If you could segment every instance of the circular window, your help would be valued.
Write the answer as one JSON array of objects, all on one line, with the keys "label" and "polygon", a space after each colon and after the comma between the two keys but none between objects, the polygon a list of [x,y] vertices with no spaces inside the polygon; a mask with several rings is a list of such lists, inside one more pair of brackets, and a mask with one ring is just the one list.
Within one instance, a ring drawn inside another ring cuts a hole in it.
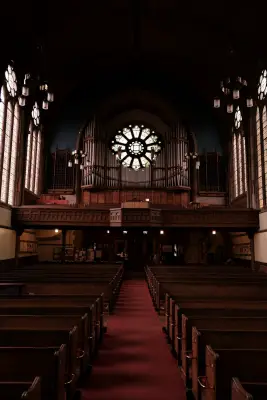
[{"label": "circular window", "polygon": [[12,97],[15,97],[17,93],[17,80],[16,75],[12,66],[8,65],[8,67],[5,73],[6,83],[7,89],[9,93]]},{"label": "circular window", "polygon": [[158,135],[150,129],[142,125],[134,125],[136,126],[129,125],[129,127],[121,129],[113,139],[111,143],[111,150],[115,153],[117,158],[121,161],[122,165],[126,167],[132,168],[136,170],[147,167],[154,161],[161,150],[161,142]]},{"label": "circular window", "polygon": [[258,98],[261,100],[263,100],[265,97],[267,93],[267,71],[265,70],[263,70],[260,77],[258,85]]},{"label": "circular window", "polygon": [[235,128],[238,129],[240,128],[242,120],[242,116],[239,106],[237,106],[235,114]]}]

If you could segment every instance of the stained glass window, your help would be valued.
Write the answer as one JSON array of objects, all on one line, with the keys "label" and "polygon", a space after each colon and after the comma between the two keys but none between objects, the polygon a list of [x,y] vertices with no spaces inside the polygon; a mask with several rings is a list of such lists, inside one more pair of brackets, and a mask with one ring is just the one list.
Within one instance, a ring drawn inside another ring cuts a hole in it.
[{"label": "stained glass window", "polygon": [[39,194],[40,174],[41,152],[42,139],[42,135],[40,129],[35,128],[34,118],[33,121],[30,123],[28,136],[27,141],[26,169],[25,172],[25,188],[29,190],[37,195]]},{"label": "stained glass window", "polygon": [[246,151],[246,142],[245,138],[243,134],[242,125],[242,114],[238,105],[235,111],[234,124],[234,130],[232,142],[233,180],[233,186],[232,195],[233,199],[243,194],[247,191],[247,174]]},{"label": "stained glass window", "polygon": [[263,70],[260,77],[258,84],[258,93],[259,105],[257,109],[256,116],[256,139],[257,153],[258,193],[258,202],[260,208],[265,207],[267,203],[266,199],[267,197],[267,117],[266,106],[267,84],[267,71]]},{"label": "stained glass window", "polygon": [[111,149],[124,167],[127,167],[136,170],[147,167],[154,161],[161,150],[161,141],[158,135],[152,130],[142,125],[129,125],[129,127],[125,127],[116,134],[111,143]]}]

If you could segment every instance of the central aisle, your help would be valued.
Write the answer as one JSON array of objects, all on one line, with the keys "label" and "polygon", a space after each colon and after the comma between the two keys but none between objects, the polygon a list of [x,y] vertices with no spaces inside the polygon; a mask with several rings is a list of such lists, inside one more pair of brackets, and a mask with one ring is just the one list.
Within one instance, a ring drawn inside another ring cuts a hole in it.
[{"label": "central aisle", "polygon": [[82,390],[83,400],[185,400],[186,396],[184,386],[175,360],[171,354],[162,331],[158,316],[154,310],[147,286],[145,281],[132,280],[123,283],[114,314],[108,320],[108,332],[105,336],[103,345],[100,350],[97,360],[93,367],[93,371],[88,383],[88,388],[86,387]]}]

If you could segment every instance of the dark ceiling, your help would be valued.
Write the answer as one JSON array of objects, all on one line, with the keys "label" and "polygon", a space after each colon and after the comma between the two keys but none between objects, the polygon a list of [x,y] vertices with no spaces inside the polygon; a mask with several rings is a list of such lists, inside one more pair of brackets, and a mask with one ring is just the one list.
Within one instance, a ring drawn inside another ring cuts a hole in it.
[{"label": "dark ceiling", "polygon": [[[210,101],[218,88],[219,80],[234,70],[248,78],[255,76],[265,61],[266,45],[265,10],[258,8],[256,2],[219,2],[164,0],[75,0],[36,2],[25,0],[1,5],[1,29],[5,34],[5,38],[1,40],[1,69],[3,70],[9,60],[13,59],[20,70],[24,72],[41,70],[53,86],[56,100],[51,116],[55,115],[58,105],[62,104],[76,87],[87,82],[101,82],[102,77],[108,77],[114,86],[119,78],[121,71],[124,76],[129,72],[129,81],[134,75],[141,76],[143,72],[160,75],[163,85],[165,76],[176,85],[189,83],[204,101]],[[41,45],[43,51],[41,57],[37,47]]]}]

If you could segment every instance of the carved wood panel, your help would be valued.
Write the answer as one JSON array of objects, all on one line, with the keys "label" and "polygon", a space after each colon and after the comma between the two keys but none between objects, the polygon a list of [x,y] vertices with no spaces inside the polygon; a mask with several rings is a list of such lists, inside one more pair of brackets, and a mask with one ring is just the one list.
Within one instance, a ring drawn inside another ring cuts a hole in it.
[{"label": "carved wood panel", "polygon": [[23,207],[13,209],[13,226],[29,226],[34,227],[39,226],[64,226],[68,227],[75,226],[123,226],[127,227],[136,226],[158,226],[184,228],[182,227],[214,228],[222,228],[246,231],[250,229],[258,229],[259,225],[259,211],[253,210],[219,208],[213,209],[209,208],[195,209],[176,209],[136,208],[111,208],[101,209],[68,207],[64,208],[38,207]]}]

